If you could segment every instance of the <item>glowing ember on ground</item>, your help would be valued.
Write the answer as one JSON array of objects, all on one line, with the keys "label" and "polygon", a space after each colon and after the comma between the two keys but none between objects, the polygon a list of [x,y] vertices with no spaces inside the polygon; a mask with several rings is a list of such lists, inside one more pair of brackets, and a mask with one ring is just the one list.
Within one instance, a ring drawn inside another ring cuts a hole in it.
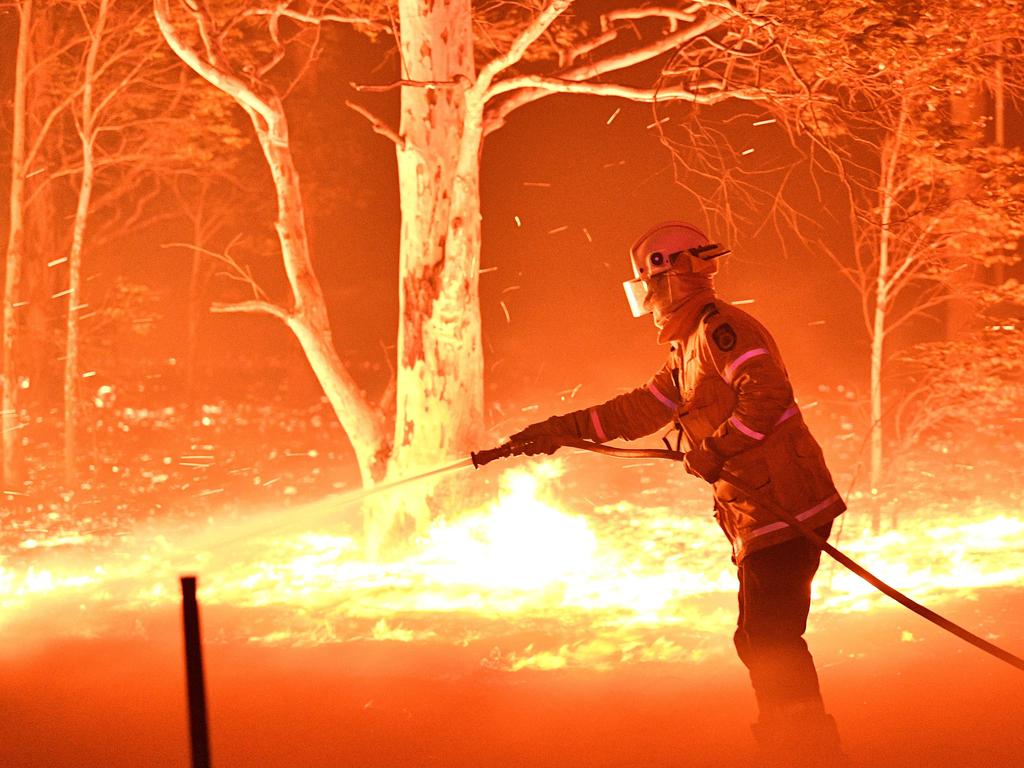
[{"label": "glowing ember on ground", "polygon": [[[200,574],[202,602],[213,612],[207,629],[214,640],[307,644],[363,639],[436,642],[462,645],[494,638],[495,650],[483,663],[510,669],[608,665],[644,661],[691,661],[727,651],[734,617],[735,577],[724,538],[710,517],[699,487],[677,507],[645,506],[625,501],[583,509],[566,507],[557,494],[564,461],[525,463],[502,474],[497,498],[456,518],[436,520],[404,558],[380,563],[366,561],[356,535],[329,532],[351,528],[357,512],[331,499],[279,513],[246,516],[241,522],[209,521],[198,531],[169,527],[102,541],[87,532],[62,529],[47,537],[35,532],[0,560],[0,626],[19,627],[18,638],[144,631],[148,611],[178,601],[176,576],[189,571]],[[896,529],[873,535],[864,515],[850,514],[838,534],[839,548],[892,584],[933,607],[983,588],[1018,585],[1024,578],[1024,521],[978,503],[973,509],[919,509]],[[890,603],[858,579],[828,560],[817,581],[813,617],[873,609]]]}]

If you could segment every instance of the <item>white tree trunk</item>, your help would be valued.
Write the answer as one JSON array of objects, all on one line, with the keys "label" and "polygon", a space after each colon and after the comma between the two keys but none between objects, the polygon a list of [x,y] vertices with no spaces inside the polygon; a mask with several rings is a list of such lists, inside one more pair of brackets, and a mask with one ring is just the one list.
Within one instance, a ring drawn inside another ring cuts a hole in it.
[{"label": "white tree trunk", "polygon": [[292,156],[283,106],[278,102],[274,106],[277,112],[275,121],[268,125],[260,116],[253,114],[253,122],[274,182],[278,213],[276,225],[284,266],[292,292],[293,306],[285,322],[298,340],[326,396],[348,436],[356,455],[363,484],[370,484],[381,479],[385,468],[382,458],[387,454],[387,442],[380,414],[371,407],[365,396],[340,359],[335,349],[322,289],[312,267],[299,177]]},{"label": "white tree trunk", "polygon": [[63,397],[64,415],[64,457],[66,485],[73,488],[77,478],[77,455],[76,442],[79,382],[79,312],[82,305],[81,286],[82,260],[95,176],[94,152],[96,115],[94,108],[95,84],[99,51],[103,41],[109,8],[109,0],[101,0],[93,27],[87,29],[90,41],[83,71],[82,99],[79,127],[83,163],[68,261],[69,267],[68,310],[67,308]]},{"label": "white tree trunk", "polygon": [[[888,297],[881,265],[876,283],[875,302],[872,331],[870,341],[870,417],[871,421],[870,458],[870,482],[872,492],[876,492],[881,483],[884,454],[883,413],[883,397],[882,378]],[[884,263],[888,263],[888,252],[887,235],[883,230],[880,254]]]},{"label": "white tree trunk", "polygon": [[26,105],[29,51],[31,46],[32,0],[22,0],[18,6],[20,17],[13,88],[11,175],[9,199],[9,228],[5,261],[5,276],[3,302],[2,378],[3,482],[7,489],[14,489],[21,479],[17,457],[19,419],[17,409],[17,381],[15,349],[18,332],[16,312],[21,286],[22,265],[24,257],[24,229],[26,165]]},{"label": "white tree trunk", "polygon": [[479,154],[481,145],[482,104],[467,104],[465,86],[474,78],[472,15],[471,0],[400,0],[403,75],[413,81],[444,83],[436,88],[403,87],[400,134],[405,143],[397,152],[402,219],[400,265],[400,306],[397,371],[397,396],[392,470],[403,473],[467,453],[481,433],[483,409],[483,367],[478,289],[480,246]]},{"label": "white tree trunk", "polygon": [[[186,42],[171,23],[168,0],[154,0],[154,8],[161,31],[172,50],[199,75],[234,99],[250,116],[273,181],[277,205],[276,227],[282,259],[292,296],[292,308],[284,308],[264,301],[246,302],[233,306],[221,307],[221,311],[265,312],[281,319],[294,333],[353,447],[363,483],[370,484],[382,478],[389,446],[380,413],[372,406],[342,363],[334,347],[323,293],[312,267],[301,188],[291,151],[287,120],[282,102],[273,92],[252,86],[248,81],[237,76],[224,64],[205,58]],[[203,11],[192,8],[193,15],[201,15]]]},{"label": "white tree trunk", "polygon": [[[882,154],[879,183],[880,215],[877,274],[875,280],[875,298],[870,339],[871,350],[870,387],[871,440],[870,467],[871,492],[878,491],[883,478],[884,444],[884,423],[883,374],[885,341],[888,330],[888,324],[894,275],[893,242],[892,230],[896,190],[897,171],[901,158],[906,106],[904,102],[895,131]],[[875,526],[879,523],[876,515]]]},{"label": "white tree trunk", "polygon": [[92,138],[83,141],[83,167],[73,228],[72,241],[68,259],[69,271],[68,306],[66,318],[65,359],[63,390],[64,430],[64,454],[65,480],[68,488],[73,488],[77,478],[77,448],[76,438],[77,426],[80,358],[79,329],[79,315],[82,304],[81,285],[82,261],[85,237],[95,173]]}]

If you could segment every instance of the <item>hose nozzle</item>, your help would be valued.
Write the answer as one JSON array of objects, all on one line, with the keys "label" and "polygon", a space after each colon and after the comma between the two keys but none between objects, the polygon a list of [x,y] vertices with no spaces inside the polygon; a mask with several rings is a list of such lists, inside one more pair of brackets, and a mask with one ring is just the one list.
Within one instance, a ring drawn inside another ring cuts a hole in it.
[{"label": "hose nozzle", "polygon": [[518,453],[514,450],[516,446],[511,441],[492,449],[487,449],[471,453],[471,458],[474,468],[478,468],[497,459],[507,458]]}]

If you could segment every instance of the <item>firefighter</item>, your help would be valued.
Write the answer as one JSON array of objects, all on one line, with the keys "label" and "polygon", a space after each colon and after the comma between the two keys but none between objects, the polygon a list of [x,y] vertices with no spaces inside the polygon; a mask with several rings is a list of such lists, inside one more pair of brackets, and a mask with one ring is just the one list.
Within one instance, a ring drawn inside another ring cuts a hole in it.
[{"label": "firefighter", "polygon": [[[669,345],[668,363],[644,385],[599,405],[537,422],[509,438],[527,454],[553,453],[564,436],[603,442],[619,438],[631,440],[650,434],[673,422],[680,431],[687,471],[713,485],[715,517],[730,543],[739,578],[739,610],[734,642],[738,656],[749,672],[760,716],[752,727],[762,765],[823,766],[844,764],[834,720],[825,712],[813,661],[803,638],[811,599],[811,582],[819,564],[821,550],[763,507],[759,499],[772,499],[826,538],[845,505],[834,485],[820,449],[801,416],[778,348],[768,331],[749,314],[718,299],[713,285],[719,257],[728,252],[690,224],[673,220],[650,228],[630,248],[634,279],[623,284],[634,316],[652,314],[660,343]],[[748,496],[719,477],[723,469],[739,480],[754,495]]]}]

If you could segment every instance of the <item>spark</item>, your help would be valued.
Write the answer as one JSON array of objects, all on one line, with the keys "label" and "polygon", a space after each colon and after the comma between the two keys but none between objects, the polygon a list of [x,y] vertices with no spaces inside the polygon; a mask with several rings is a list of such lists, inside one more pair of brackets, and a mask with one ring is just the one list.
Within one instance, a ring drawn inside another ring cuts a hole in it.
[{"label": "spark", "polygon": [[826,321],[822,319],[823,320],[818,320],[812,321],[808,323],[808,326],[818,326],[826,324]]},{"label": "spark", "polygon": [[68,261],[68,257],[64,256],[53,260],[47,263],[47,267],[53,267]]},{"label": "spark", "polygon": [[800,406],[801,410],[807,410],[815,407],[819,405],[819,401],[813,401],[807,404],[801,404]]},{"label": "spark", "polygon": [[568,229],[568,225],[562,225],[564,226],[557,227],[548,231],[548,234],[554,234],[559,233]]},{"label": "spark", "polygon": [[760,120],[752,123],[753,126],[759,126],[776,123],[776,118],[771,118],[769,119]]},{"label": "spark", "polygon": [[582,230],[588,242],[593,242],[592,236],[591,235],[586,227],[585,226]]},{"label": "spark", "polygon": [[530,412],[534,411],[539,410],[539,405],[535,404],[525,406],[521,408],[521,412]]},{"label": "spark", "polygon": [[521,218],[517,215],[514,216],[514,220],[515,222],[517,227],[521,227],[522,225]]},{"label": "spark", "polygon": [[754,148],[749,148],[740,153],[742,154],[741,155],[745,156],[750,154],[754,152]]},{"label": "spark", "polygon": [[562,399],[565,400],[567,395],[569,399],[573,399],[580,389],[583,384],[577,384],[575,387],[558,392]]},{"label": "spark", "polygon": [[66,296],[71,294],[71,290],[70,288],[52,295],[50,298],[55,299]]},{"label": "spark", "polygon": [[83,372],[81,375],[82,378],[87,378],[95,376],[97,372],[95,371],[86,371],[88,372]]},{"label": "spark", "polygon": [[755,299],[745,299],[741,300],[738,300],[730,302],[733,305],[742,305],[751,304],[755,303]]},{"label": "spark", "polygon": [[551,183],[545,182],[523,182],[523,186],[532,187],[549,188],[552,186]]},{"label": "spark", "polygon": [[513,285],[505,288],[502,290],[502,294],[518,290],[522,287],[519,285]]},{"label": "spark", "polygon": [[601,167],[605,169],[618,166],[622,166],[626,164],[626,160],[622,159],[622,160],[606,163]]},{"label": "spark", "polygon": [[12,304],[12,308],[18,308],[26,306],[31,302],[28,301],[23,301],[19,302],[16,302]]},{"label": "spark", "polygon": [[664,124],[666,122],[671,118],[665,117],[650,124],[645,127],[648,129],[650,129],[660,124]]},{"label": "spark", "polygon": [[606,121],[606,125],[611,125],[611,124],[621,112],[621,108],[617,108],[610,116]]},{"label": "spark", "polygon": [[207,496],[215,494],[224,492],[224,488],[217,488],[215,489],[210,489],[199,492],[196,496],[199,497]]},{"label": "spark", "polygon": [[478,274],[483,274],[497,271],[499,267],[495,266],[492,266],[494,267],[483,268],[485,269],[480,269]]},{"label": "spark", "polygon": [[504,301],[500,299],[499,303],[503,311],[506,318],[507,323],[511,323],[510,315],[507,307]]}]

